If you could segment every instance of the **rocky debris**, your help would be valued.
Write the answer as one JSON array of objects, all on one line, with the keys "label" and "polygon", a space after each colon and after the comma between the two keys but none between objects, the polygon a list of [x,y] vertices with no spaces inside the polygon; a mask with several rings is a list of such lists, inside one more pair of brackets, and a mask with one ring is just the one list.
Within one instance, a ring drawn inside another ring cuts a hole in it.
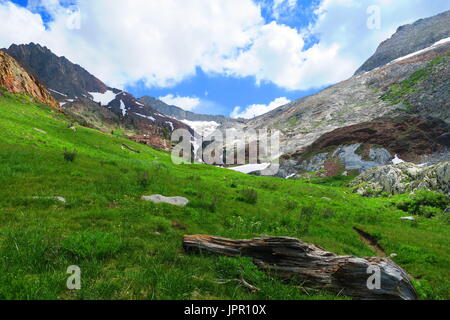
[{"label": "rocky debris", "polygon": [[150,196],[144,196],[143,195],[142,200],[146,201],[150,201],[157,204],[162,203],[166,203],[172,205],[183,207],[186,206],[189,202],[189,200],[183,197],[167,197],[160,195],[152,195]]},{"label": "rocky debris", "polygon": [[396,33],[389,39],[383,42],[378,48],[375,54],[366,61],[356,72],[357,75],[374,69],[382,66],[396,59],[429,47],[440,40],[450,37],[450,28],[447,27],[450,25],[450,10],[429,18],[419,20],[412,24],[402,26],[398,28]]},{"label": "rocky debris", "polygon": [[4,87],[9,92],[16,94],[25,94],[30,96],[41,102],[59,110],[60,109],[59,105],[56,101],[43,85],[32,75],[28,73],[25,69],[21,67],[19,63],[5,52],[0,49],[0,86]]},{"label": "rocky debris", "polygon": [[423,167],[407,162],[395,165],[391,165],[374,168],[368,170],[355,179],[349,186],[354,187],[354,191],[365,196],[376,196],[384,193],[391,194],[401,194],[418,190],[427,190],[441,192],[445,194],[450,194],[450,162],[446,161],[429,167]]}]

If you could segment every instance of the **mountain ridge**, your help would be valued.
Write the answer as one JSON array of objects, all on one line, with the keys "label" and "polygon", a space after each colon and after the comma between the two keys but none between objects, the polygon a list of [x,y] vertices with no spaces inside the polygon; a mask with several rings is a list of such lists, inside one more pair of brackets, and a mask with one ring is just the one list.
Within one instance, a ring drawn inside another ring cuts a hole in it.
[{"label": "mountain ridge", "polygon": [[[3,51],[12,54],[22,67],[42,81],[63,109],[82,121],[89,124],[92,111],[103,116],[97,118],[97,123],[89,125],[98,126],[99,122],[109,123],[112,121],[117,126],[128,127],[132,138],[159,148],[164,145],[166,150],[170,144],[170,132],[176,129],[183,128],[193,132],[189,126],[173,118],[162,114],[151,107],[143,104],[128,92],[108,86],[81,66],[74,64],[64,57],[59,57],[46,47],[33,43],[25,45],[12,45]],[[159,136],[165,143],[154,143],[153,136]],[[90,110],[88,114],[84,112]]]},{"label": "mountain ridge", "polygon": [[429,47],[440,40],[450,37],[450,9],[437,15],[419,20],[411,24],[400,26],[394,34],[388,39],[382,42],[378,47],[376,51],[354,74],[358,75],[380,67],[399,58],[403,57],[407,55]]}]

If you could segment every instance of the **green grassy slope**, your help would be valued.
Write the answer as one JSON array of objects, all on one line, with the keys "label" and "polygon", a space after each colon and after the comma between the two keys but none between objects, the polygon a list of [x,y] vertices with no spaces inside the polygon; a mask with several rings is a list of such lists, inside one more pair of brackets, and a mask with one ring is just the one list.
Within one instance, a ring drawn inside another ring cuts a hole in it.
[{"label": "green grassy slope", "polygon": [[[27,97],[2,93],[0,101],[0,299],[323,299],[343,298],[301,287],[301,283],[285,283],[256,269],[249,260],[184,254],[180,245],[184,234],[208,234],[236,238],[246,238],[264,235],[297,237],[337,253],[359,256],[372,256],[376,253],[360,240],[354,225],[377,236],[388,254],[397,253],[395,260],[413,276],[421,298],[449,298],[450,227],[435,219],[418,218],[418,224],[403,223],[399,218],[407,214],[393,207],[390,199],[367,199],[354,194],[347,188],[296,181],[256,177],[203,165],[172,165],[170,155],[116,136],[81,127],[74,131],[68,128],[71,119],[45,106],[33,104]],[[192,202],[185,208],[141,202],[141,196],[157,193],[170,196],[185,196]],[[82,290],[70,291],[66,289],[67,269],[69,265],[79,265],[82,271]],[[252,294],[237,281],[242,273],[246,280],[262,290]],[[78,154],[74,162],[65,161],[63,155],[65,148],[71,151],[76,149]],[[257,203],[245,198],[243,190],[251,188],[257,191]],[[122,142],[142,151],[138,154],[121,148]],[[45,197],[62,196],[68,200],[65,204]],[[172,227],[173,222],[184,225],[186,230]]]}]

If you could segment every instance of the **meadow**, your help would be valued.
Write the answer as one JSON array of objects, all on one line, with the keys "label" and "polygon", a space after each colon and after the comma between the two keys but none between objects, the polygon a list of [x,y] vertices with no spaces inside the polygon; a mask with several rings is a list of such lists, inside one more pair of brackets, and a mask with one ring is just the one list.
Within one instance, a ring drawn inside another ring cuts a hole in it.
[{"label": "meadow", "polygon": [[[283,282],[275,276],[259,271],[250,260],[204,255],[185,254],[182,249],[182,236],[186,234],[208,234],[239,239],[257,237],[263,235],[296,237],[338,254],[363,257],[376,255],[375,249],[363,242],[354,227],[361,229],[377,238],[387,255],[396,254],[393,260],[410,274],[421,299],[449,299],[450,277],[450,225],[441,215],[431,218],[417,216],[415,222],[400,220],[411,213],[400,210],[396,204],[406,200],[410,195],[379,198],[365,198],[354,193],[346,186],[351,178],[317,179],[309,181],[258,177],[205,165],[173,165],[169,154],[128,140],[118,134],[106,133],[76,125],[72,131],[73,120],[61,113],[22,95],[13,95],[1,90],[0,95],[0,299],[295,299],[347,299],[341,296],[304,287],[300,281]],[[141,201],[142,195],[186,196],[191,202],[185,208]],[[67,268],[72,265],[80,266],[82,274],[82,290],[67,290]],[[261,290],[252,292],[239,281],[241,277]],[[124,143],[141,152],[137,153],[121,147]],[[67,202],[59,201],[56,196],[63,197]]]}]

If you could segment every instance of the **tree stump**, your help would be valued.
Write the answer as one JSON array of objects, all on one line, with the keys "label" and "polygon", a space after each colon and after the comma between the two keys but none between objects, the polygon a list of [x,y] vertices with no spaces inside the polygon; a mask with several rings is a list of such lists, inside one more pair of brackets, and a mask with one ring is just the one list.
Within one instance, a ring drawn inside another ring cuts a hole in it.
[{"label": "tree stump", "polygon": [[254,263],[262,270],[273,273],[284,279],[298,278],[308,287],[329,291],[356,299],[371,300],[417,300],[416,292],[410,281],[406,272],[390,259],[376,257],[368,258],[360,258],[349,256],[340,256],[325,250],[315,245],[306,243],[296,238],[282,237],[265,237],[246,240],[235,240],[205,235],[185,235],[183,241],[183,249],[188,252],[204,252],[234,257],[238,256],[252,258]]}]

